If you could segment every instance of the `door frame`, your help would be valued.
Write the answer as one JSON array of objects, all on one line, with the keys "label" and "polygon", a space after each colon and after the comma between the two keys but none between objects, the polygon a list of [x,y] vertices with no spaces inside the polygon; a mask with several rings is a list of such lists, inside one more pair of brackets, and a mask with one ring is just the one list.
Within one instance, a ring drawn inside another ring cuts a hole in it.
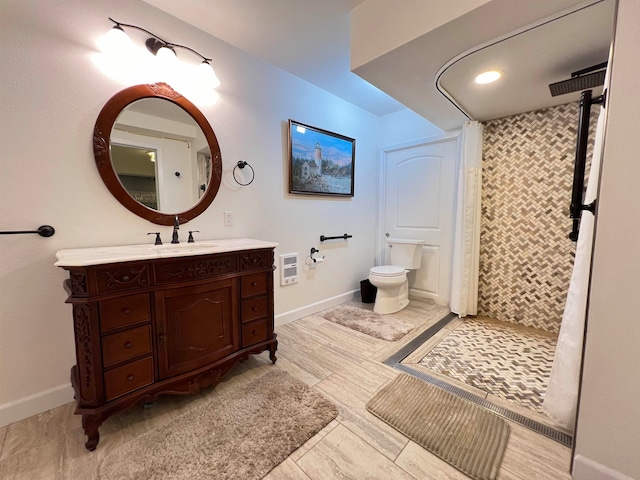
[{"label": "door frame", "polygon": [[[380,148],[380,155],[378,167],[378,177],[379,181],[378,190],[378,220],[376,240],[376,265],[382,265],[384,261],[385,244],[384,241],[385,229],[386,179],[386,162],[388,154],[394,151],[426,145],[441,143],[455,139],[456,143],[455,163],[454,168],[455,172],[453,189],[454,201],[452,214],[453,216],[451,237],[452,247],[453,247],[456,219],[457,204],[458,176],[460,163],[461,151],[462,129],[457,129],[438,135],[387,146]],[[452,263],[452,257],[449,262]]]}]

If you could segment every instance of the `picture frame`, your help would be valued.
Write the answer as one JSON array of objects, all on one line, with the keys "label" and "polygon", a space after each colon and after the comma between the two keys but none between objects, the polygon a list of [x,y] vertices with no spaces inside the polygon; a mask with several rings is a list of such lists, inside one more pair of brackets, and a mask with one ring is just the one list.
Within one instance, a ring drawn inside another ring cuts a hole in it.
[{"label": "picture frame", "polygon": [[354,197],[355,161],[355,139],[336,133],[301,123],[290,119],[289,124],[289,149],[290,193],[294,194]]}]

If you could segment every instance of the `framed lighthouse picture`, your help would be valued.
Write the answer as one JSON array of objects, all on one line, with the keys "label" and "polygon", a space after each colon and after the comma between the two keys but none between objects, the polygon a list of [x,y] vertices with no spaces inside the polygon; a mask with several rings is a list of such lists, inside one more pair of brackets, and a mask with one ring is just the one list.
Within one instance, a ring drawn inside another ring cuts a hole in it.
[{"label": "framed lighthouse picture", "polygon": [[289,143],[290,193],[297,194],[343,196],[354,197],[355,146],[355,139],[297,122],[289,119]]}]

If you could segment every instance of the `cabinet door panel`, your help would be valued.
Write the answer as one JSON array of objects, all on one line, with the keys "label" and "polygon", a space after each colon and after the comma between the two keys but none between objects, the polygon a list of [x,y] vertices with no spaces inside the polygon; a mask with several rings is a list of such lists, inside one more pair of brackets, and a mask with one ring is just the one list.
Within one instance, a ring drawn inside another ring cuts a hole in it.
[{"label": "cabinet door panel", "polygon": [[233,278],[204,285],[178,288],[157,292],[155,301],[158,327],[157,337],[160,378],[166,378],[201,367],[220,359],[238,350],[240,344],[239,323],[236,303],[237,293],[237,279]]}]

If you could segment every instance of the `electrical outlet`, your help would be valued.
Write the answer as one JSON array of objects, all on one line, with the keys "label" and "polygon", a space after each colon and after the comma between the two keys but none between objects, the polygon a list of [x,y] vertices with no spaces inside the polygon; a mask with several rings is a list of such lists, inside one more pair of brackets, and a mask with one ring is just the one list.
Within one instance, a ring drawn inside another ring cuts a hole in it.
[{"label": "electrical outlet", "polygon": [[233,225],[232,212],[233,211],[224,211],[224,225],[227,226],[231,226]]}]

